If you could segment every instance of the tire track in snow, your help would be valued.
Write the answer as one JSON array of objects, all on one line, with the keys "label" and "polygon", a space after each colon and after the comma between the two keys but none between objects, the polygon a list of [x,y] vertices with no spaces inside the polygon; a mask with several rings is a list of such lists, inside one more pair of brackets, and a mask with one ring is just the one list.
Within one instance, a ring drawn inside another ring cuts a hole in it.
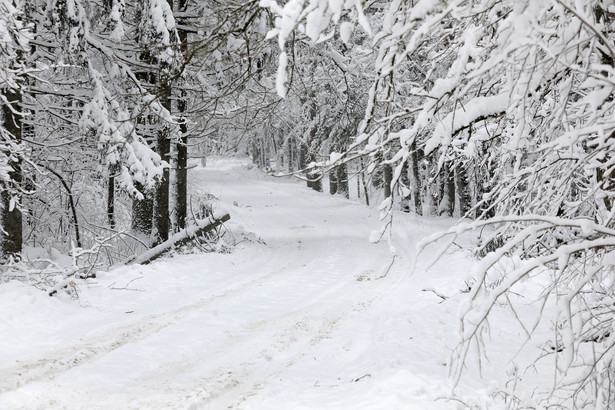
[{"label": "tire track in snow", "polygon": [[[355,256],[353,269],[344,265],[335,277],[329,277],[326,271],[321,272],[320,282],[313,288],[307,289],[305,301],[281,314],[262,313],[266,316],[246,322],[239,330],[221,335],[207,347],[207,351],[193,352],[187,359],[166,363],[127,386],[123,386],[121,394],[127,398],[127,406],[183,408],[193,405],[197,408],[222,405],[240,405],[243,398],[258,391],[261,384],[281,373],[304,353],[305,349],[329,337],[343,319],[354,312],[366,309],[373,303],[396,286],[396,274],[379,281],[358,283],[353,276],[371,268],[378,274],[389,262],[369,260],[375,255],[383,256],[381,251]],[[355,236],[367,238],[363,231],[355,228],[363,222],[358,218],[343,226],[333,226],[303,215],[296,209],[278,208],[283,211],[276,214],[276,229],[289,230],[296,234],[276,241],[279,248],[273,249],[264,267],[251,264],[255,271],[267,273],[247,282],[230,285],[228,289],[185,305],[157,314],[150,314],[91,334],[70,346],[47,352],[38,359],[29,360],[18,365],[0,369],[0,393],[15,390],[30,383],[40,381],[49,382],[77,367],[94,362],[100,357],[111,354],[123,346],[144,342],[175,324],[187,321],[201,309],[218,308],[224,304],[256,297],[257,289],[275,290],[278,279],[295,287],[306,286],[315,278],[309,274],[323,264],[333,269],[341,254],[345,261],[357,251],[349,248],[347,238],[339,235],[342,229],[350,229]],[[143,382],[153,391],[164,388],[166,378],[187,377],[189,382],[181,392],[174,389],[163,398],[170,401],[163,406],[161,401],[142,402],[148,396],[134,397]],[[295,231],[303,227],[311,227],[313,240],[308,243],[288,239],[301,238]],[[314,215],[326,216],[324,201],[304,206],[321,206]],[[253,181],[263,189],[272,189],[269,182]],[[283,192],[276,201],[281,201],[294,194]],[[336,218],[345,213],[343,209],[332,210]],[[275,260],[292,260],[290,264],[282,266]],[[218,355],[218,361],[208,362],[214,353]],[[179,397],[180,393],[192,396],[185,400]],[[319,259],[311,260],[312,255],[320,255]],[[318,238],[333,239],[329,243]],[[292,276],[294,281],[288,282],[288,276]],[[254,343],[256,337],[261,343]]]},{"label": "tire track in snow", "polygon": [[[285,250],[275,252],[267,258],[268,262],[277,257],[294,261],[284,266],[280,269],[272,269],[266,274],[237,285],[231,285],[229,289],[197,301],[162,313],[146,315],[130,322],[95,332],[70,346],[45,352],[42,356],[35,359],[19,361],[17,365],[0,369],[0,394],[15,390],[29,383],[44,379],[51,380],[73,368],[95,360],[102,355],[110,353],[128,344],[139,342],[159,332],[172,325],[194,311],[214,305],[217,301],[232,298],[239,298],[257,289],[290,271],[301,268],[302,254],[300,247],[290,254]],[[294,215],[286,215],[287,222],[297,223],[301,219]],[[303,218],[303,222],[309,222],[309,218]],[[321,245],[320,250],[324,250],[325,246]],[[262,266],[258,269],[263,272]]]},{"label": "tire track in snow", "polygon": [[51,379],[73,368],[94,360],[101,355],[112,352],[122,346],[142,340],[172,325],[193,311],[207,307],[222,299],[237,297],[250,292],[262,286],[276,276],[283,274],[285,270],[292,269],[294,265],[290,264],[282,271],[272,272],[268,274],[240,284],[200,300],[159,314],[150,314],[120,325],[96,332],[82,339],[77,343],[70,346],[46,352],[43,356],[35,359],[18,361],[17,365],[0,369],[0,394],[17,389],[29,383],[43,379]]},{"label": "tire track in snow", "polygon": [[[413,273],[413,262],[417,256],[415,250],[402,246],[399,238],[392,238],[392,243],[396,248],[396,254],[389,260],[377,267],[363,262],[356,264],[356,268],[364,267],[371,267],[375,269],[363,269],[362,272],[372,272],[367,277],[367,282],[357,288],[356,292],[351,295],[347,295],[348,287],[344,288],[336,297],[341,298],[341,302],[334,306],[329,306],[320,313],[304,319],[320,323],[317,327],[317,332],[312,332],[310,337],[305,340],[297,340],[293,348],[295,353],[276,366],[271,366],[267,372],[258,374],[256,363],[252,362],[245,362],[235,366],[240,370],[230,377],[234,373],[227,370],[225,375],[229,378],[228,383],[218,384],[218,390],[211,393],[200,387],[200,391],[205,391],[204,397],[190,404],[190,410],[227,408],[231,409],[240,408],[247,398],[256,394],[267,384],[267,380],[275,379],[283,374],[285,370],[295,364],[296,360],[304,355],[304,346],[315,345],[330,337],[342,321],[349,315],[368,309],[373,305],[384,302],[387,294],[392,292]],[[405,239],[407,243],[416,243],[416,240],[408,240],[408,235],[404,232],[401,239]],[[355,277],[357,281],[362,281],[366,278],[359,275]],[[211,384],[216,385],[215,377],[207,380]],[[272,347],[263,350],[276,352],[276,348]],[[300,315],[301,311],[293,312]],[[182,405],[177,408],[186,408]],[[292,325],[288,329],[293,330]]]},{"label": "tire track in snow", "polygon": [[[329,244],[319,247],[320,258],[301,269],[306,273],[318,265],[333,265],[340,260],[349,261],[348,254],[354,254],[354,266],[343,266],[347,281],[339,280],[340,286],[334,291],[314,302],[282,314],[246,324],[241,331],[218,340],[213,344],[204,346],[202,351],[163,367],[140,379],[140,383],[167,377],[169,382],[182,375],[192,372],[194,376],[180,392],[175,386],[166,397],[175,396],[175,400],[155,405],[163,408],[179,408],[202,409],[237,408],[248,397],[255,394],[271,380],[282,374],[290,367],[311,347],[330,337],[343,319],[353,313],[367,309],[394,289],[405,275],[398,268],[399,262],[395,263],[386,277],[379,280],[356,282],[361,279],[375,279],[383,275],[392,262],[387,252],[374,252],[369,255],[358,255],[335,231],[338,227],[300,216],[295,212],[285,210],[276,216],[293,230],[307,225],[324,238],[338,238],[335,248]],[[367,235],[364,230],[356,229],[364,222],[358,219],[348,223],[349,229],[367,242]],[[387,257],[387,261],[369,259],[376,254]],[[403,255],[410,261],[408,252]],[[264,188],[269,186],[258,181]],[[280,257],[289,258],[281,252]],[[344,209],[333,212],[344,213]],[[205,373],[206,377],[197,377]]]},{"label": "tire track in snow", "polygon": [[[331,337],[338,325],[346,316],[367,309],[397,285],[397,273],[391,272],[390,276],[373,286],[355,281],[353,286],[340,287],[328,295],[325,304],[319,302],[300,307],[289,312],[262,320],[245,324],[239,333],[227,335],[213,344],[202,347],[203,351],[192,355],[183,360],[171,363],[144,376],[136,385],[151,380],[165,379],[173,380],[181,374],[205,372],[208,376],[204,378],[195,378],[195,383],[187,385],[184,390],[185,401],[173,401],[162,404],[156,403],[162,408],[180,408],[201,409],[234,408],[241,405],[245,398],[255,394],[269,380],[276,378],[305,354],[306,350]],[[372,266],[377,276],[389,266],[390,261],[376,265],[366,265],[362,259],[354,270]],[[177,388],[173,388],[173,393],[177,394]]]}]

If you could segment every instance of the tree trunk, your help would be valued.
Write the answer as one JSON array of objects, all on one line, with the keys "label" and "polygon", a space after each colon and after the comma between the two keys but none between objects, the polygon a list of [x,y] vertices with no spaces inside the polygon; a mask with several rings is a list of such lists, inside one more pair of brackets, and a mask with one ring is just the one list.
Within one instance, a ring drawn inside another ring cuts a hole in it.
[{"label": "tree trunk", "polygon": [[450,170],[451,164],[446,162],[442,177],[443,193],[441,197],[442,203],[442,208],[441,215],[445,214],[450,217],[454,217],[455,203],[456,199],[455,194],[455,185],[454,172],[452,168]]},{"label": "tree trunk", "polygon": [[[177,152],[176,189],[175,213],[176,221],[176,226],[178,230],[184,229],[186,225],[187,209],[187,188],[188,178],[187,174],[188,162],[188,134],[187,119],[183,116],[187,109],[187,96],[185,91],[181,90],[179,99],[177,103],[177,108],[181,118],[180,129],[181,140],[177,144],[176,148]],[[180,49],[184,58],[187,54],[187,42],[188,40],[187,31],[178,28],[178,34],[180,41]],[[179,0],[177,4],[179,12],[186,12],[186,0]]]},{"label": "tree trunk", "polygon": [[[169,165],[171,161],[170,155],[171,147],[169,124],[159,120],[157,135],[157,152],[161,158],[167,165],[163,170],[162,176],[155,189],[154,216],[154,231],[153,246],[157,245],[165,241],[169,238],[169,206],[170,184]],[[158,84],[160,95],[160,104],[170,113],[172,109],[171,104],[171,80],[162,76],[158,76]],[[168,0],[171,11],[173,8],[173,4],[172,0]]]},{"label": "tree trunk", "polygon": [[108,187],[107,210],[107,215],[108,221],[110,228],[115,229],[116,224],[115,219],[114,211],[115,199],[115,177],[111,175],[108,179]]},{"label": "tree trunk", "polygon": [[347,164],[342,164],[337,167],[337,192],[343,195],[347,198],[349,198],[349,188],[348,181]]},{"label": "tree trunk", "polygon": [[338,191],[338,172],[337,168],[334,168],[330,170],[329,175],[329,192],[331,195],[335,195]]},{"label": "tree trunk", "polygon": [[[154,246],[167,240],[169,236],[169,168],[165,167],[163,171],[161,179],[156,186],[155,192],[154,213],[154,239],[153,244]],[[158,131],[157,146],[158,153],[165,162],[170,162],[170,141],[166,125],[162,125],[163,129]]]},{"label": "tree trunk", "polygon": [[415,214],[419,216],[423,216],[423,208],[422,185],[420,162],[423,158],[422,151],[416,150],[416,143],[413,143],[411,147],[410,158],[410,182],[411,196],[413,200]]},{"label": "tree trunk", "polygon": [[[180,125],[181,140],[177,145],[177,164],[176,187],[176,220],[177,230],[182,229],[186,227],[187,207],[187,189],[188,177],[187,173],[188,163],[188,137],[186,120],[185,117]],[[186,100],[180,99],[178,103],[178,108],[181,114],[186,108]]]},{"label": "tree trunk", "polygon": [[383,176],[384,194],[384,198],[388,198],[392,196],[391,186],[393,174],[392,166],[391,165],[387,163],[388,164],[383,164]]},{"label": "tree trunk", "polygon": [[400,177],[401,186],[404,188],[401,194],[401,211],[408,213],[411,211],[411,199],[412,197],[410,189],[411,184],[410,181],[409,169],[410,169],[408,161],[404,161],[402,171]]},{"label": "tree trunk", "polygon": [[428,215],[430,216],[434,216],[438,215],[439,195],[439,191],[440,183],[439,185],[440,176],[436,175],[433,179],[429,176],[433,174],[435,166],[426,163],[424,174],[427,179],[429,183],[424,185],[424,196],[427,203]]},{"label": "tree trunk", "polygon": [[437,207],[437,214],[440,216],[446,215],[452,217],[454,213],[455,201],[455,184],[453,170],[449,168],[451,166],[450,162],[445,162],[438,175]]},{"label": "tree trunk", "polygon": [[312,171],[307,174],[308,184],[309,187],[318,192],[322,192],[323,191],[322,184],[322,174],[318,171]]},{"label": "tree trunk", "polygon": [[135,183],[135,187],[143,194],[144,198],[140,200],[133,200],[132,211],[132,228],[134,231],[144,235],[150,239],[152,232],[153,208],[153,197],[151,191],[146,191],[140,183]]},{"label": "tree trunk", "polygon": [[[7,157],[13,160],[10,162],[9,181],[3,184],[2,191],[0,194],[0,216],[2,227],[6,234],[2,238],[2,257],[10,257],[19,258],[22,250],[22,238],[23,234],[22,219],[22,214],[15,202],[21,202],[21,197],[20,193],[22,177],[21,161],[16,155],[6,152]],[[3,125],[15,145],[21,144],[21,132],[22,116],[19,111],[21,110],[21,95],[19,91],[5,90],[3,93],[3,97],[11,106],[2,103]]]},{"label": "tree trunk", "polygon": [[461,218],[466,216],[471,217],[473,216],[469,214],[472,208],[472,199],[467,175],[467,171],[459,164],[454,170],[457,188],[459,203],[459,209]]},{"label": "tree trunk", "polygon": [[360,199],[361,197],[361,174],[358,174],[356,179],[357,183],[357,198]]},{"label": "tree trunk", "polygon": [[300,142],[299,150],[298,165],[300,170],[301,170],[305,169],[310,162],[307,144],[303,143],[305,142]]},{"label": "tree trunk", "polygon": [[369,206],[370,204],[369,196],[368,183],[366,180],[364,171],[363,173],[362,171],[360,177],[362,183],[365,200],[366,205]]},{"label": "tree trunk", "polygon": [[260,137],[262,138],[259,138],[260,144],[260,149],[261,157],[260,161],[262,165],[261,166],[262,169],[269,170],[270,166],[268,154],[267,149],[267,145],[264,137]]},{"label": "tree trunk", "polygon": [[322,181],[322,179],[317,179],[319,180],[314,181],[312,185],[312,189],[318,192],[323,192]]},{"label": "tree trunk", "polygon": [[252,153],[251,151],[252,158],[252,162],[258,167],[261,168],[260,159],[261,157],[259,151],[259,147],[258,140],[256,139],[251,142]]},{"label": "tree trunk", "polygon": [[295,153],[294,140],[290,138],[287,138],[285,142],[286,146],[287,154],[287,172],[293,172],[295,169]]},{"label": "tree trunk", "polygon": [[115,214],[115,180],[117,172],[117,167],[114,166],[109,169],[108,186],[107,209],[107,217],[110,228],[115,229],[116,225]]},{"label": "tree trunk", "polygon": [[[134,186],[144,197],[141,199],[134,198],[132,206],[132,222],[131,226],[132,230],[146,237],[151,246],[153,223],[155,190],[146,189],[140,182],[135,182]],[[152,135],[151,128],[154,121],[148,113],[141,113],[137,125],[139,131],[150,145],[156,141],[156,136]],[[143,67],[143,71],[137,72],[136,76],[142,83],[147,84],[151,87],[155,87],[156,79],[155,73]],[[148,65],[154,64],[155,60],[151,55],[149,51],[144,50],[139,57],[142,62]]]}]

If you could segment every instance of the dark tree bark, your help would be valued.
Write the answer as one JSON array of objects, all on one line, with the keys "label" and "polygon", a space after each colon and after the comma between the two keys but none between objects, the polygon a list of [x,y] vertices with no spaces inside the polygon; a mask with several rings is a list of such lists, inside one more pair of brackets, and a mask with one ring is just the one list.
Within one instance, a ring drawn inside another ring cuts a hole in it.
[{"label": "dark tree bark", "polygon": [[307,173],[308,185],[309,187],[318,192],[322,192],[323,191],[322,184],[322,175],[320,171],[311,171]]},{"label": "dark tree bark", "polygon": [[[10,165],[9,180],[4,185],[0,194],[1,218],[2,227],[6,234],[2,238],[2,257],[10,257],[19,258],[22,250],[22,238],[23,234],[22,219],[22,213],[18,206],[11,207],[11,199],[21,202],[20,194],[22,175],[21,162],[19,158],[10,152],[6,152],[7,156],[12,159]],[[9,133],[13,143],[17,145],[21,143],[21,132],[22,116],[20,112],[21,95],[19,91],[9,90],[4,90],[2,95],[11,106],[7,104],[2,104],[3,124],[5,130]]]},{"label": "dark tree bark", "polygon": [[431,163],[424,162],[422,165],[422,172],[429,183],[423,185],[424,191],[423,196],[427,206],[427,211],[429,216],[434,216],[439,215],[440,191],[441,184],[440,183],[441,175],[437,175],[433,179],[430,177],[435,171],[435,166]]},{"label": "dark tree bark", "polygon": [[112,166],[109,170],[108,184],[107,207],[107,217],[108,223],[110,228],[115,229],[116,225],[115,214],[115,180],[118,169],[118,167]]},{"label": "dark tree bark", "polygon": [[[169,236],[169,168],[165,167],[163,171],[162,176],[155,189],[154,216],[154,232],[155,234],[153,244],[154,246],[167,240]],[[163,124],[163,129],[158,130],[157,143],[157,150],[162,159],[168,163],[170,162],[170,141],[168,131]]]},{"label": "dark tree bark", "polygon": [[108,176],[108,186],[107,209],[107,215],[108,223],[110,228],[115,229],[116,224],[114,211],[115,207],[115,176]]},{"label": "dark tree bark", "polygon": [[446,163],[442,172],[441,182],[442,186],[442,192],[440,196],[441,200],[440,215],[446,215],[450,217],[454,216],[455,202],[456,199],[455,194],[455,187],[454,172],[451,168],[451,163]]},{"label": "dark tree bark", "polygon": [[[306,168],[312,161],[307,144],[301,141],[299,149],[299,169],[302,170]],[[307,181],[306,182],[308,187],[313,189],[318,190],[318,184],[314,180],[314,176],[311,171],[306,174]],[[322,191],[322,184],[320,184],[320,191]]]},{"label": "dark tree bark", "polygon": [[[161,177],[157,183],[154,190],[153,215],[153,232],[152,245],[155,246],[167,240],[169,236],[169,204],[170,182],[169,168],[168,166],[163,169]],[[170,162],[170,150],[171,146],[168,125],[162,120],[158,119],[158,128],[156,134],[156,150],[162,160],[169,164]],[[168,111],[171,112],[171,86],[170,79],[165,76],[162,71],[159,74],[149,73],[151,82],[156,84],[161,105]],[[171,10],[173,10],[173,0],[166,0]],[[151,63],[158,63],[157,58],[150,58]]]},{"label": "dark tree bark", "polygon": [[392,193],[391,189],[391,185],[393,174],[392,166],[389,164],[383,164],[383,177],[384,193],[384,197],[387,198],[391,197]]},{"label": "dark tree bark", "polygon": [[329,192],[331,195],[335,195],[338,191],[338,173],[337,168],[334,168],[329,171]]},{"label": "dark tree bark", "polygon": [[294,144],[294,140],[290,138],[287,138],[286,142],[287,156],[287,172],[291,172],[295,171],[296,160],[295,158],[296,154],[295,152],[296,150]]},{"label": "dark tree bark", "polygon": [[365,172],[362,171],[360,174],[360,178],[362,186],[363,186],[363,190],[365,198],[365,202],[368,207],[370,205],[368,183],[365,176]]},{"label": "dark tree bark", "polygon": [[348,183],[347,164],[342,164],[337,167],[337,192],[343,195],[347,198],[349,198],[349,187]]},{"label": "dark tree bark", "polygon": [[251,142],[252,154],[252,162],[258,166],[260,169],[262,166],[260,159],[261,159],[259,143],[258,144],[258,139],[256,139]]},{"label": "dark tree bark", "polygon": [[361,179],[364,191],[365,201],[366,205],[369,206],[370,204],[368,188],[368,185],[365,178],[365,174],[363,173],[361,173]]},{"label": "dark tree bark", "polygon": [[[176,222],[178,230],[186,227],[187,205],[187,191],[188,177],[187,173],[188,151],[187,147],[188,141],[187,125],[183,121],[180,125],[181,140],[177,145],[177,164],[176,187]],[[179,100],[178,105],[180,113],[185,111],[186,102],[183,100]]]},{"label": "dark tree bark", "polygon": [[420,168],[419,166],[420,162],[423,158],[422,151],[416,150],[416,145],[414,142],[411,147],[410,158],[410,180],[411,194],[413,201],[415,214],[419,216],[423,216],[423,204]]},{"label": "dark tree bark", "polygon": [[[187,175],[188,161],[188,130],[186,120],[183,116],[187,109],[187,97],[186,92],[182,90],[177,105],[178,112],[182,119],[180,123],[180,129],[181,139],[176,145],[177,155],[176,188],[176,226],[178,230],[185,228],[186,224],[187,208],[187,187],[188,179]],[[182,29],[178,29],[178,34],[180,41],[180,49],[183,56],[187,55],[187,31]],[[178,0],[178,7],[179,11],[184,12],[186,9],[186,0]]]},{"label": "dark tree bark", "polygon": [[252,141],[252,159],[253,163],[257,165],[261,169],[268,169],[270,165],[268,155],[266,151],[267,147],[266,143],[263,137],[258,137]]},{"label": "dark tree bark", "polygon": [[[411,185],[410,180],[409,169],[410,169],[408,161],[403,162],[403,168],[400,177],[400,181],[403,186],[409,190]],[[404,193],[401,199],[401,211],[408,213],[411,211],[411,202],[412,196],[411,191],[407,193]]]},{"label": "dark tree bark", "polygon": [[135,183],[135,187],[143,194],[144,198],[140,200],[133,200],[132,213],[132,228],[134,231],[142,234],[149,238],[152,233],[153,207],[154,209],[153,197],[151,192],[144,189],[140,183]]},{"label": "dark tree bark", "polygon": [[459,164],[454,170],[457,188],[459,203],[459,209],[461,217],[467,216],[472,217],[469,213],[472,208],[472,198],[466,169]]},{"label": "dark tree bark", "polygon": [[305,169],[310,162],[308,148],[307,144],[303,142],[300,142],[299,150],[298,163],[299,169],[301,170]]},{"label": "dark tree bark", "polygon": [[312,189],[318,192],[323,192],[322,181],[322,179],[318,179],[312,183]]},{"label": "dark tree bark", "polygon": [[[154,233],[153,246],[157,245],[168,240],[170,227],[169,205],[170,189],[170,170],[168,166],[163,169],[161,178],[155,189],[154,216]],[[161,122],[157,134],[157,151],[163,161],[170,165],[171,159],[170,155],[171,149],[171,144],[168,124]],[[172,89],[171,79],[167,78],[163,75],[158,75],[158,85],[161,105],[168,111],[172,111],[171,101]],[[173,0],[167,0],[170,10],[174,9]]]}]

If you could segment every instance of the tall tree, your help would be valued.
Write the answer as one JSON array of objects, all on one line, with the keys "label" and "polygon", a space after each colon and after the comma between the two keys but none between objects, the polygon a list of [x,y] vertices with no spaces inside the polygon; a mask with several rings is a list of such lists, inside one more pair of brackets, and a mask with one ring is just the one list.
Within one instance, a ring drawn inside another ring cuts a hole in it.
[{"label": "tall tree", "polygon": [[[177,158],[176,165],[176,190],[175,209],[176,225],[177,229],[183,229],[186,225],[187,210],[188,164],[188,144],[189,140],[187,120],[185,114],[188,108],[187,94],[184,90],[180,90],[177,103],[177,107],[179,118],[179,128],[180,138],[176,145]],[[180,51],[182,60],[185,64],[188,57],[188,38],[187,21],[179,19],[180,27],[178,27],[178,36],[180,44]],[[187,14],[187,0],[179,0],[177,5],[178,13]]]},{"label": "tall tree", "polygon": [[3,230],[2,245],[2,256],[8,256],[19,257],[22,249],[22,213],[20,209],[21,187],[22,175],[20,154],[18,150],[21,143],[21,131],[22,117],[21,96],[19,90],[12,90],[7,87],[0,95],[0,99],[3,101],[2,108],[3,123],[0,132],[5,142],[6,149],[2,154],[7,160],[9,169],[3,184],[0,196],[1,218],[0,222]]},{"label": "tall tree", "polygon": [[0,195],[0,221],[2,230],[1,247],[1,256],[19,258],[22,250],[22,231],[21,192],[22,172],[21,165],[23,152],[21,131],[23,110],[21,94],[24,81],[25,70],[24,55],[27,51],[27,33],[22,24],[22,11],[17,8],[14,1],[2,0],[0,6],[0,101],[2,120],[0,124],[0,181],[2,185],[2,191]]}]

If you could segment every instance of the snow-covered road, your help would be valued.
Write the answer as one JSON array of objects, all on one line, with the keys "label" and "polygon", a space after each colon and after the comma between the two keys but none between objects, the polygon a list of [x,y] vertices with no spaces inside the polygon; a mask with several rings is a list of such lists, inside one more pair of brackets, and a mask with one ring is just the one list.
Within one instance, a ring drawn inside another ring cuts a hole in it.
[{"label": "snow-covered road", "polygon": [[460,293],[468,261],[462,252],[447,256],[446,262],[425,273],[420,262],[413,273],[416,242],[426,235],[447,225],[449,221],[422,222],[404,215],[394,244],[399,252],[393,260],[387,244],[369,244],[370,232],[379,226],[377,211],[340,197],[314,192],[295,180],[271,178],[234,161],[222,160],[191,172],[192,191],[203,190],[216,196],[233,217],[228,227],[234,235],[251,232],[263,241],[244,241],[230,254],[185,255],[165,258],[149,266],[127,266],[99,275],[97,282],[80,289],[80,303],[57,300],[16,282],[0,286],[0,408],[102,408],[144,408],[213,409],[236,408],[279,409],[309,408],[320,409],[456,409],[456,402],[448,400],[446,359],[455,340],[456,304],[443,302],[430,288],[451,296]]}]

